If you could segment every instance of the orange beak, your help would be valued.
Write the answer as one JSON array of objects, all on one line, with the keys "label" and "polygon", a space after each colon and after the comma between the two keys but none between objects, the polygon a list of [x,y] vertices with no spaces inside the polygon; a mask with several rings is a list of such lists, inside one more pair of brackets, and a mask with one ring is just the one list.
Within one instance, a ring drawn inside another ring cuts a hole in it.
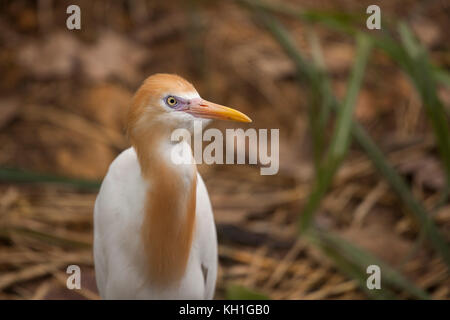
[{"label": "orange beak", "polygon": [[213,119],[228,120],[242,122],[252,122],[252,120],[246,115],[234,109],[224,106],[207,101],[202,99],[201,101],[190,106],[184,111],[196,117],[204,118],[209,119]]}]

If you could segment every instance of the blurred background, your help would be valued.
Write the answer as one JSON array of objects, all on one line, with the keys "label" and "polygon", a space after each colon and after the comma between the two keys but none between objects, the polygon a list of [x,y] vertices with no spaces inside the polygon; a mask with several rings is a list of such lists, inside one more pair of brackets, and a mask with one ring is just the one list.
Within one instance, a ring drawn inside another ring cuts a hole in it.
[{"label": "blurred background", "polygon": [[[380,1],[318,0],[162,1],[138,0],[104,1],[98,0],[75,1],[81,9],[81,30],[66,29],[67,8],[73,1],[1,1],[0,11],[0,299],[97,299],[92,256],[92,212],[98,186],[115,156],[129,146],[124,133],[124,114],[135,90],[146,77],[157,72],[176,73],[191,81],[205,99],[234,107],[253,118],[252,128],[280,128],[280,170],[276,176],[261,176],[259,165],[203,165],[199,167],[210,193],[218,231],[220,268],[215,298],[300,299],[450,299],[450,204],[448,199],[450,175],[449,115],[450,109],[450,33],[450,4],[446,1]],[[81,266],[82,290],[66,289],[66,267],[72,263]],[[366,8],[373,3],[381,6],[382,30],[366,29]],[[368,290],[366,267],[374,264],[381,267],[381,290]],[[221,129],[234,127],[233,123],[216,122],[212,125]]]}]

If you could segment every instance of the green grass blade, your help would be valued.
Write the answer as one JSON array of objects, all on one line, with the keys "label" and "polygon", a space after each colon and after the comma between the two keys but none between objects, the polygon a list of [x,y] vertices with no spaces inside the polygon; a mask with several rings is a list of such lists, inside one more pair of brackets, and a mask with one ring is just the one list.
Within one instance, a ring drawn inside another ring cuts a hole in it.
[{"label": "green grass blade", "polygon": [[446,241],[437,228],[427,211],[422,205],[412,194],[404,180],[387,161],[379,148],[375,144],[366,132],[357,122],[353,124],[352,132],[356,139],[363,148],[379,172],[383,175],[390,185],[413,215],[415,219],[427,235],[434,248],[442,257],[448,266],[450,266],[450,255]]},{"label": "green grass blade", "polygon": [[[350,80],[347,94],[342,107],[338,113],[338,117],[336,129],[330,150],[323,164],[319,168],[317,178],[312,192],[304,209],[300,222],[301,230],[306,230],[309,226],[315,212],[346,152],[349,142],[352,115],[365,67],[370,51],[371,44],[368,38],[362,35],[358,37],[358,45],[357,56]],[[323,90],[319,83],[321,77],[315,66],[306,62],[296,47],[286,29],[279,24],[277,20],[265,13],[259,15],[260,19],[294,62],[299,73],[304,74],[310,82],[313,92],[313,97],[324,94]],[[331,97],[331,91],[326,94]],[[332,97],[327,101],[333,101]]]},{"label": "green grass blade", "polygon": [[268,299],[270,298],[265,295],[240,285],[231,284],[227,286],[226,291],[226,299],[231,300],[270,300]]},{"label": "green grass blade", "polygon": [[317,67],[318,80],[316,86],[312,91],[312,95],[309,100],[309,117],[313,140],[314,161],[316,172],[317,174],[325,152],[325,135],[326,129],[331,113],[331,105],[333,102],[332,96],[329,95],[331,85],[326,73],[323,55],[319,39],[314,30],[310,29],[307,33],[309,42],[311,49],[313,61]]},{"label": "green grass blade", "polygon": [[51,183],[65,185],[73,187],[84,190],[97,190],[100,188],[101,182],[97,181],[79,179],[75,179],[48,174],[38,173],[26,170],[14,168],[0,168],[0,182],[19,183]]},{"label": "green grass blade", "polygon": [[334,135],[335,139],[331,145],[331,152],[335,158],[342,158],[346,152],[350,140],[349,138],[351,129],[352,117],[357,98],[361,85],[371,48],[371,44],[370,39],[361,34],[357,38],[357,44],[356,61],[353,67],[352,73],[350,77],[347,93],[342,104],[342,107],[338,110],[337,129],[336,135]]},{"label": "green grass blade", "polygon": [[343,273],[350,277],[351,279],[356,280],[360,289],[366,293],[369,298],[376,299],[394,299],[396,298],[395,294],[385,287],[383,290],[369,290],[366,285],[367,275],[361,267],[354,262],[349,260],[346,256],[335,247],[331,245],[319,236],[319,231],[315,229],[309,229],[306,235],[310,243],[315,246],[324,254],[333,261],[334,265]]},{"label": "green grass blade", "polygon": [[297,79],[301,85],[307,82],[311,89],[308,93],[308,109],[309,123],[313,139],[313,147],[314,163],[317,171],[318,170],[323,152],[324,144],[323,130],[320,123],[321,119],[318,115],[326,102],[323,98],[324,97],[323,90],[324,92],[323,72],[316,70],[314,65],[310,65],[299,53],[285,29],[280,27],[279,23],[270,17],[264,12],[257,8],[258,18],[263,22],[265,26],[278,40],[294,63],[297,71],[296,74]]},{"label": "green grass blade", "polygon": [[301,10],[292,5],[288,5],[280,2],[276,3],[267,1],[255,0],[236,0],[240,3],[254,9],[262,9],[271,12],[290,16],[311,23],[320,22],[334,29],[344,32],[353,34],[356,33],[355,26],[360,25],[365,23],[366,16],[363,14],[353,14],[340,11],[308,10]]},{"label": "green grass blade", "polygon": [[450,73],[443,69],[435,66],[433,68],[434,79],[435,77],[436,82],[445,86],[448,87],[450,86]]},{"label": "green grass blade", "polygon": [[10,234],[19,234],[44,242],[53,245],[83,249],[88,249],[92,248],[92,244],[82,241],[77,241],[70,239],[68,239],[50,234],[22,227],[10,227],[6,228],[0,228],[0,237],[9,238]]},{"label": "green grass blade", "polygon": [[306,204],[300,219],[300,227],[303,232],[311,225],[312,218],[328,188],[331,183],[335,173],[342,162],[347,151],[351,137],[351,128],[353,111],[356,104],[356,99],[360,89],[364,73],[365,67],[367,63],[371,47],[371,43],[369,39],[361,35],[357,39],[357,48],[356,59],[349,82],[347,93],[341,107],[339,107],[336,126],[332,141],[325,159],[318,172],[318,176],[314,185],[313,190]]},{"label": "green grass blade", "polygon": [[[313,241],[329,253],[331,252],[335,256],[333,260],[338,259],[345,262],[351,268],[346,271],[351,272],[358,280],[362,289],[368,294],[378,299],[390,299],[395,296],[392,290],[397,289],[403,290],[415,298],[426,299],[430,299],[429,295],[414,284],[404,277],[397,271],[386,263],[369,253],[354,245],[342,238],[328,231],[321,231],[317,230],[309,234]],[[380,267],[381,271],[381,290],[368,290],[366,283],[368,276],[365,269],[371,265],[376,265]]]},{"label": "green grass blade", "polygon": [[413,67],[408,74],[420,95],[428,117],[433,128],[444,167],[446,171],[447,184],[450,184],[450,131],[446,114],[443,105],[438,96],[435,81],[434,71],[428,59],[425,48],[418,43],[412,32],[404,22],[399,25],[399,32],[404,46]]}]

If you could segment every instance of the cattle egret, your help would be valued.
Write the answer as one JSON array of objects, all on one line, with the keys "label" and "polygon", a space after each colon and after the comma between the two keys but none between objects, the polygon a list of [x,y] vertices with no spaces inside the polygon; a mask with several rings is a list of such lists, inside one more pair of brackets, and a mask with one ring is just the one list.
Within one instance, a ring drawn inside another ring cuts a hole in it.
[{"label": "cattle egret", "polygon": [[[94,214],[94,252],[96,279],[100,295],[103,299],[211,299],[214,294],[217,270],[217,240],[212,210],[207,190],[194,162],[189,144],[185,141],[171,142],[171,133],[179,127],[191,130],[196,119],[220,119],[251,122],[250,118],[236,110],[204,100],[199,95],[191,83],[178,76],[167,74],[156,74],[147,78],[135,94],[127,115],[127,131],[132,147],[124,151],[113,161],[103,182],[95,203]],[[174,148],[180,149],[189,148],[190,163],[175,164],[172,159]]]}]

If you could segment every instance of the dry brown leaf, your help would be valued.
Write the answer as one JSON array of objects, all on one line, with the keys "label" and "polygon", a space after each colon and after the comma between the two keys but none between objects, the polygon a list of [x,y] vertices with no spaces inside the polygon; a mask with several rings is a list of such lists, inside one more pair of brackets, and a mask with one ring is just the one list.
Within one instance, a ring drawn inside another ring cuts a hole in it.
[{"label": "dry brown leaf", "polygon": [[39,40],[29,42],[25,42],[24,46],[18,50],[18,62],[33,75],[40,79],[59,78],[68,77],[74,72],[76,65],[76,58],[79,52],[81,46],[79,42],[71,33],[63,32],[56,32],[47,35],[43,41]]},{"label": "dry brown leaf", "polygon": [[93,81],[104,81],[110,78],[117,78],[133,83],[141,79],[138,70],[139,65],[149,58],[149,54],[147,50],[126,38],[118,34],[111,31],[105,31],[99,34],[97,41],[93,44],[87,44],[83,43],[71,33],[65,32],[56,32],[48,34],[44,39],[25,43],[23,47],[19,49],[18,62],[32,74],[39,79],[65,78],[69,78],[80,69],[86,77]]},{"label": "dry brown leaf", "polygon": [[119,34],[109,31],[105,31],[99,35],[97,42],[91,46],[85,46],[78,52],[81,62],[82,68],[86,76],[95,81],[103,81],[115,77],[133,83],[140,80],[141,76],[138,67],[149,58],[149,53],[147,50]]}]

